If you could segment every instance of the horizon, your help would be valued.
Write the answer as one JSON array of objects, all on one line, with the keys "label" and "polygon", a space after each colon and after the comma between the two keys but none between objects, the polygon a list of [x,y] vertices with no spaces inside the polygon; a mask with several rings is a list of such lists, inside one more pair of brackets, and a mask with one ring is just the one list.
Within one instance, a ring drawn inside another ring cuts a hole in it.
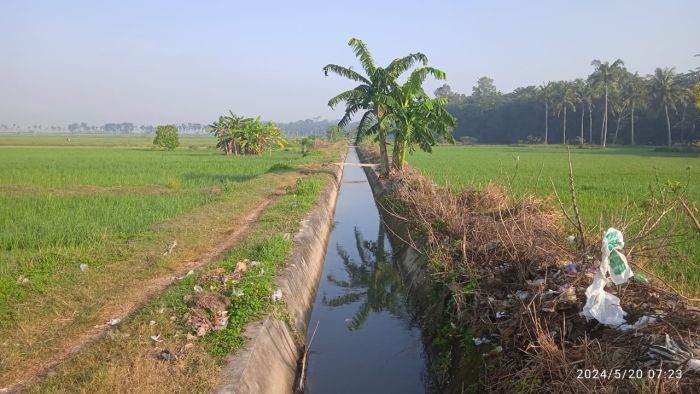
[{"label": "horizon", "polygon": [[[685,0],[663,5],[648,1],[633,3],[596,1],[581,10],[551,1],[524,5],[513,1],[496,4],[468,4],[446,1],[428,6],[417,2],[382,2],[366,13],[369,2],[357,2],[355,8],[341,10],[339,5],[311,2],[278,5],[260,4],[231,5],[217,2],[197,3],[171,2],[94,4],[86,1],[41,5],[12,1],[0,3],[0,34],[7,39],[2,46],[9,60],[0,64],[0,90],[5,93],[0,110],[0,124],[61,125],[83,122],[95,125],[127,122],[143,125],[193,123],[209,124],[227,110],[282,123],[318,118],[330,120],[342,117],[342,107],[331,111],[326,101],[340,90],[353,87],[352,83],[336,76],[325,77],[320,69],[328,63],[360,67],[346,42],[352,37],[360,38],[368,45],[380,66],[396,57],[419,51],[427,55],[431,65],[447,72],[447,81],[427,81],[428,92],[447,82],[455,92],[469,93],[479,77],[489,76],[502,93],[548,81],[585,77],[593,71],[590,61],[622,59],[629,70],[647,76],[657,67],[675,67],[679,73],[698,67],[700,27],[692,20],[700,11],[700,3]],[[605,5],[610,29],[599,29],[599,6]],[[673,18],[674,23],[657,23]],[[374,21],[385,21],[381,28]]]}]

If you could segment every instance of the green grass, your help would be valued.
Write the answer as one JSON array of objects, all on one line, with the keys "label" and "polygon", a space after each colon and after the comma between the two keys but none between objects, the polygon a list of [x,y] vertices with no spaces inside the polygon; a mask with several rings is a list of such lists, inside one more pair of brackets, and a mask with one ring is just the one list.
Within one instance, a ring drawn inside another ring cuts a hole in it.
[{"label": "green grass", "polygon": [[[196,207],[224,198],[238,186],[281,167],[292,168],[309,161],[295,151],[278,151],[257,157],[227,157],[216,151],[192,151],[185,149],[168,152],[139,148],[94,146],[81,148],[54,146],[38,147],[33,144],[54,142],[55,137],[37,136],[14,137],[14,144],[21,142],[26,146],[0,146],[0,257],[4,261],[0,268],[0,282],[13,283],[20,275],[29,276],[33,273],[25,262],[46,260],[41,256],[52,255],[57,249],[88,247],[110,239],[131,239],[155,224],[189,211]],[[92,138],[94,144],[114,143],[118,137],[81,137],[86,144]],[[5,296],[7,288],[1,288],[0,293],[0,305],[9,301]],[[129,143],[131,136],[122,142]]]},{"label": "green grass", "polygon": [[[638,213],[641,209],[640,203],[650,196],[650,189],[658,182],[675,181],[683,185],[688,196],[695,204],[700,204],[700,160],[697,154],[688,155],[658,152],[654,152],[652,148],[634,148],[580,149],[572,147],[571,156],[577,189],[578,203],[585,224],[591,229],[600,224],[604,230],[629,207]],[[483,186],[492,181],[504,185],[508,185],[515,194],[534,193],[541,196],[553,194],[552,180],[563,200],[568,203],[568,161],[566,148],[559,146],[531,146],[522,147],[500,146],[437,146],[432,154],[417,152],[409,157],[410,164],[424,173],[432,177],[440,184],[449,184],[458,188],[473,184]],[[687,258],[676,261],[656,261],[651,264],[657,274],[694,294],[700,291],[700,237],[696,233],[674,248]]]},{"label": "green grass", "polygon": [[[226,355],[244,345],[246,340],[242,333],[247,324],[272,312],[285,319],[281,303],[272,302],[270,296],[277,289],[273,279],[289,254],[292,246],[291,236],[298,230],[300,220],[314,207],[320,190],[329,178],[317,174],[299,180],[272,206],[263,215],[249,235],[223,261],[213,263],[189,277],[176,283],[160,296],[151,300],[141,311],[119,325],[120,337],[107,339],[74,359],[45,381],[32,388],[30,392],[60,392],[77,390],[89,392],[99,392],[115,390],[146,391],[154,387],[159,391],[195,392],[210,392],[218,382],[218,371]],[[232,295],[230,289],[224,294],[233,300],[229,310],[229,325],[225,330],[211,332],[194,343],[195,348],[183,353],[176,351],[188,343],[187,334],[194,332],[183,318],[189,309],[183,300],[196,284],[206,285],[198,278],[209,269],[222,267],[231,272],[242,259],[259,261],[260,265],[250,269],[234,287],[245,294],[240,297]],[[169,349],[178,354],[180,367],[175,369],[153,358],[159,349]],[[156,322],[156,330],[164,341],[155,348],[149,337],[150,321]]]}]

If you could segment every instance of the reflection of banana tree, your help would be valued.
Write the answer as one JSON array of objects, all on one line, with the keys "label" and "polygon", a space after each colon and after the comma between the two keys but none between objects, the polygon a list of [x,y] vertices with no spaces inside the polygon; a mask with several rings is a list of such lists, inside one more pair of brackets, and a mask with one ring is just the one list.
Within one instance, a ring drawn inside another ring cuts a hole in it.
[{"label": "reflection of banana tree", "polygon": [[350,290],[349,293],[329,299],[324,296],[322,302],[326,305],[334,307],[362,301],[356,313],[348,323],[348,329],[357,331],[366,321],[371,312],[377,312],[386,311],[398,317],[404,317],[406,312],[403,306],[403,288],[400,274],[394,266],[385,249],[385,229],[380,225],[377,241],[364,241],[359,230],[355,228],[356,247],[360,258],[359,264],[338,244],[337,251],[342,260],[349,280],[340,280],[329,274],[327,280],[339,287]]}]

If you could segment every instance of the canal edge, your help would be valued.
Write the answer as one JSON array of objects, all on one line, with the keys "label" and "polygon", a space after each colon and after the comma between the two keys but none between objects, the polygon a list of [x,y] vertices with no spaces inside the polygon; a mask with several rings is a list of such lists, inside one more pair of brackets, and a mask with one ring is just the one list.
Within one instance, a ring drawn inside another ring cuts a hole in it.
[{"label": "canal edge", "polygon": [[[328,171],[333,173],[333,178],[318,197],[317,204],[301,223],[301,228],[294,237],[292,251],[274,282],[282,292],[289,319],[289,323],[270,314],[245,326],[244,335],[247,339],[246,346],[238,351],[227,356],[220,374],[220,383],[216,390],[217,393],[272,393],[293,392],[298,361],[303,348],[303,338],[306,333],[324,263],[324,258],[327,244],[333,225],[336,204],[345,166],[338,165]],[[340,162],[344,162],[350,148],[346,148],[341,155]]]}]

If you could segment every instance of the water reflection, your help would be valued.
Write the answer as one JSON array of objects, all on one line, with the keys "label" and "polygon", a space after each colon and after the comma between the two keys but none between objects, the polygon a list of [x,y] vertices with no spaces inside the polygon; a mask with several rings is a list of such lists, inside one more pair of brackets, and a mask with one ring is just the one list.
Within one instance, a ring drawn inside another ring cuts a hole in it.
[{"label": "water reflection", "polygon": [[356,227],[354,228],[355,244],[360,262],[356,261],[339,243],[336,248],[348,277],[348,280],[341,280],[332,274],[328,274],[327,280],[336,286],[351,291],[345,294],[330,298],[323,296],[322,303],[327,306],[336,307],[361,302],[354,316],[346,320],[347,328],[352,331],[360,329],[366,321],[371,312],[377,313],[385,311],[397,318],[403,320],[407,318],[405,306],[402,280],[399,272],[393,264],[390,253],[387,249],[385,227],[380,224],[376,242],[364,240],[361,231]]}]

